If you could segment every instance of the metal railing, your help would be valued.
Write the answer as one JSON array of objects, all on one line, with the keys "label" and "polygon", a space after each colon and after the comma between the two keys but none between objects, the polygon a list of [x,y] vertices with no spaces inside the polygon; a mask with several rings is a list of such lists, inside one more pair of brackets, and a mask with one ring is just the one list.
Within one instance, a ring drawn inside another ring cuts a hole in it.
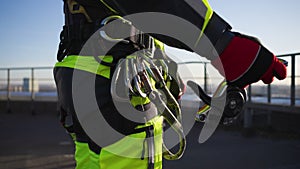
[{"label": "metal railing", "polygon": [[[300,98],[297,98],[296,91],[296,89],[297,85],[299,86],[300,84],[298,84],[296,84],[296,79],[299,78],[300,78],[300,74],[297,75],[296,72],[296,56],[300,56],[300,53],[293,53],[291,54],[279,55],[276,57],[281,58],[288,59],[289,63],[288,68],[290,71],[290,76],[289,73],[287,79],[290,79],[289,91],[284,91],[288,93],[290,93],[289,97],[286,97],[286,99],[288,98],[290,103],[288,104],[291,106],[295,106],[296,104],[296,100],[299,100]],[[267,96],[266,94],[267,99],[267,103],[270,104],[272,103],[272,92],[273,94],[272,88],[275,84],[273,83],[268,85],[267,86]],[[253,85],[250,85],[248,88],[248,96],[249,102],[252,102],[253,100],[253,95],[252,91]],[[300,93],[299,91],[298,95],[300,95]],[[299,67],[298,69],[300,69]],[[300,88],[299,90],[300,92]]]},{"label": "metal railing", "polygon": [[208,82],[211,77],[208,76],[208,74],[207,67],[209,63],[210,65],[210,62],[202,61],[192,61],[188,62],[182,62],[177,64],[179,65],[196,64],[204,65],[203,66],[203,71],[202,76],[200,75],[195,79],[195,77],[187,76],[181,78],[188,80],[191,79],[196,80],[203,80],[203,87],[204,91],[208,92],[208,88],[209,82]]},{"label": "metal railing", "polygon": [[[9,110],[9,102],[16,100],[38,101],[42,100],[49,101],[57,101],[56,90],[55,85],[53,77],[52,72],[53,67],[19,67],[17,68],[0,68],[0,100],[7,101]],[[294,106],[300,104],[295,101],[299,101],[300,89],[297,90],[297,85],[300,86],[300,84],[296,83],[296,79],[300,77],[299,74],[296,74],[296,57],[300,55],[300,53],[291,53],[293,54],[280,55],[277,57],[283,57],[288,59],[289,63],[288,68],[290,72],[288,79],[290,78],[290,85],[285,85],[289,87],[289,91],[290,95],[285,98],[290,100],[289,106]],[[193,77],[182,77],[186,79],[195,78],[199,81],[201,81],[201,85],[203,85],[204,90],[209,93],[213,93],[213,89],[209,88],[212,85],[217,86],[217,84],[212,84],[222,80],[221,76],[217,77],[209,76],[208,70],[211,66],[209,62],[202,62],[189,62],[179,63],[179,65],[190,64],[200,64],[199,69],[201,68],[201,70],[198,70],[197,76]],[[262,96],[267,99],[267,103],[272,103],[272,94],[275,92],[272,90],[272,86],[276,86],[276,84],[269,84],[267,88],[266,96]],[[256,87],[252,85],[248,88],[249,102],[255,103],[255,94],[252,90]],[[40,88],[41,84],[48,85],[48,89]],[[41,93],[47,93],[48,91],[48,95],[41,95]]]},{"label": "metal railing", "polygon": [[33,112],[34,108],[33,102],[37,101],[57,101],[56,94],[56,90],[54,82],[52,73],[53,67],[17,67],[15,68],[0,68],[0,100],[7,102],[6,111],[10,113],[11,107],[11,101],[28,101],[32,102],[32,106],[31,108]]}]

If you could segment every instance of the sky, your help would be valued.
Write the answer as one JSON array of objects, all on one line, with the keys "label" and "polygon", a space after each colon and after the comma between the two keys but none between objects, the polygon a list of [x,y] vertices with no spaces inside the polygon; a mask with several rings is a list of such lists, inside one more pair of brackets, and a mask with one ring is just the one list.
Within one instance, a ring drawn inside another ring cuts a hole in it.
[{"label": "sky", "polygon": [[[0,21],[1,25],[0,30],[0,68],[18,67],[53,66],[56,61],[56,54],[59,41],[59,34],[63,25],[62,0],[17,0],[15,1],[2,1],[0,15]],[[299,43],[300,35],[300,24],[299,20],[300,16],[300,0],[286,0],[284,1],[276,0],[211,0],[209,2],[214,10],[228,22],[230,23],[234,30],[258,37],[266,47],[276,54],[285,54],[289,53],[300,52],[300,47]]]}]

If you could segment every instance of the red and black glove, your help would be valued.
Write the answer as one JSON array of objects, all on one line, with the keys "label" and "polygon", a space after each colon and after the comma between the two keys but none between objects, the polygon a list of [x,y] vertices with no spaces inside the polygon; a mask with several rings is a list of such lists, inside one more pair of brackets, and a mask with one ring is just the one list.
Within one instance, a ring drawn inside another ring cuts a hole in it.
[{"label": "red and black glove", "polygon": [[252,83],[257,82],[260,80],[267,84],[271,83],[275,77],[280,80],[286,79],[287,73],[286,66],[275,57],[273,53],[272,53],[262,45],[256,38],[244,35],[238,33],[234,33],[235,35],[231,41],[222,53],[221,53],[219,58],[212,60],[212,65],[225,77],[229,84],[242,88],[248,87],[247,86]]}]

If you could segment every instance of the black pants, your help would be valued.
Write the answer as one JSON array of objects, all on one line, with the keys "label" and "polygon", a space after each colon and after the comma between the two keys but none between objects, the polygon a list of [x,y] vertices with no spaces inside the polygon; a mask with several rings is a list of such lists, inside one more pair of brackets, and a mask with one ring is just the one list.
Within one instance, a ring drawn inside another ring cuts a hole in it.
[{"label": "black pants", "polygon": [[[97,105],[106,122],[115,130],[120,133],[127,135],[134,133],[134,128],[142,123],[137,123],[129,120],[120,114],[114,104],[110,91],[111,84],[111,80],[95,74],[80,70],[70,68],[62,67],[56,67],[54,70],[54,76],[57,88],[58,96],[58,102],[59,110],[68,114],[72,116],[74,131],[75,132],[77,141],[82,142],[87,142],[91,150],[98,154],[100,153],[101,147],[94,142],[86,133],[79,121],[76,112],[74,104],[74,100],[79,101],[77,100],[83,99],[82,102],[89,102],[84,98],[80,98],[81,96],[75,93],[79,90],[84,94],[92,91],[93,94],[95,94]],[[102,134],[104,138],[108,139],[109,136],[105,136],[105,131],[99,132],[100,136]],[[92,89],[86,84],[90,84],[93,83],[96,88]],[[82,104],[83,107],[88,105]],[[90,107],[86,107],[87,109]]]}]

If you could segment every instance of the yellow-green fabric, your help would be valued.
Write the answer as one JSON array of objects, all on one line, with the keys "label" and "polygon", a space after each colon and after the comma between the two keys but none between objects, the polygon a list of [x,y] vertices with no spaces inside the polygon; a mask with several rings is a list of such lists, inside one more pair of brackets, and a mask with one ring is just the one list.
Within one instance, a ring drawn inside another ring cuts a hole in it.
[{"label": "yellow-green fabric", "polygon": [[213,11],[208,1],[206,0],[202,0],[202,2],[206,7],[207,8],[205,16],[203,25],[201,31],[201,32],[194,46],[197,46],[207,26],[213,14]]},{"label": "yellow-green fabric", "polygon": [[163,43],[160,41],[156,39],[154,39],[154,41],[155,47],[161,49],[159,50],[164,50],[164,43]]},{"label": "yellow-green fabric", "polygon": [[203,26],[201,34],[202,32],[202,35],[204,31],[207,26],[207,25],[213,14],[213,11],[211,7],[210,6],[209,2],[206,0],[202,0],[203,3],[207,8],[206,14],[204,20],[205,18]]},{"label": "yellow-green fabric", "polygon": [[144,105],[148,103],[150,103],[150,99],[148,97],[144,98],[137,96],[132,96],[130,100],[131,103],[133,107],[135,107],[139,105]]},{"label": "yellow-green fabric", "polygon": [[87,143],[83,143],[81,142],[75,141],[75,154],[76,168],[74,169],[100,169],[99,162],[99,155],[90,150],[88,145]]},{"label": "yellow-green fabric", "polygon": [[[57,62],[55,65],[55,67],[65,67],[72,68],[85,71],[99,75],[109,79],[110,77],[110,67],[98,63],[93,56],[83,56],[71,55],[69,56],[64,58],[61,62]],[[99,58],[103,61],[108,63],[112,63],[113,59],[113,57],[111,56],[99,56]]]},{"label": "yellow-green fabric", "polygon": [[[140,132],[142,133],[133,134],[125,137],[119,141],[109,146],[102,148],[100,155],[100,161],[99,159],[101,169],[124,169],[129,167],[133,169],[148,169],[148,149],[147,142],[145,142],[146,132]],[[157,117],[147,123],[143,126],[138,126],[141,127],[153,125],[154,129],[154,143],[155,147],[154,166],[155,169],[162,169],[162,129],[163,117]],[[145,157],[142,159],[143,155]]]},{"label": "yellow-green fabric", "polygon": [[[136,169],[148,169],[148,146],[145,140],[146,136],[146,132],[142,132],[127,136],[115,143],[101,149],[100,155],[97,154],[90,150],[87,143],[84,143],[75,141],[76,150],[75,153],[76,169],[124,169],[129,167]],[[147,126],[153,126],[154,136],[155,154],[154,159],[154,169],[162,169],[162,138],[163,130],[162,126],[163,122],[163,117],[158,116],[151,120],[144,125],[139,126],[136,128],[141,128]]]}]

